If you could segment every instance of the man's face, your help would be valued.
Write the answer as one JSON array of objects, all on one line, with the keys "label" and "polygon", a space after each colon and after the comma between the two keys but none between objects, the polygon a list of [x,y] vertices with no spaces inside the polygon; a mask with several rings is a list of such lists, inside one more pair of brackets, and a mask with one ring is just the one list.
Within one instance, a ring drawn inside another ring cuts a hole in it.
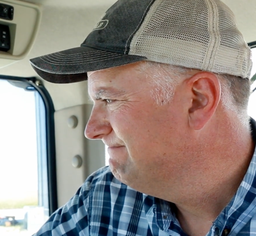
[{"label": "man's face", "polygon": [[177,154],[181,152],[182,146],[182,130],[180,114],[182,110],[181,101],[175,92],[171,101],[163,103],[162,105],[157,104],[156,98],[161,96],[161,91],[155,88],[156,84],[152,82],[148,75],[155,73],[154,68],[149,67],[146,74],[140,68],[140,63],[135,63],[129,65],[88,73],[88,88],[89,94],[94,103],[93,109],[85,131],[86,137],[90,139],[101,139],[108,147],[108,152],[110,157],[109,162],[110,167],[114,175],[122,182],[136,189],[150,194],[153,188],[159,185],[159,181],[170,181],[172,177],[178,174],[179,170],[178,166],[179,162]]}]

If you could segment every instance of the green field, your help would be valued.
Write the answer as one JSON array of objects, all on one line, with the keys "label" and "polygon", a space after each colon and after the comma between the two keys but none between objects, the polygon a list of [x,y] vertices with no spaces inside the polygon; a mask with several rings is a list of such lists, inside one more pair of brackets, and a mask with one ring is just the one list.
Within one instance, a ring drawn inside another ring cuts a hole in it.
[{"label": "green field", "polygon": [[24,207],[25,206],[37,206],[38,204],[38,200],[37,193],[35,192],[32,194],[21,194],[17,193],[17,195],[8,196],[8,198],[6,197],[0,196],[0,209],[19,209]]},{"label": "green field", "polygon": [[37,206],[38,204],[37,198],[32,198],[34,199],[27,199],[15,201],[13,200],[4,200],[0,201],[0,209],[14,209],[23,208],[25,206]]}]

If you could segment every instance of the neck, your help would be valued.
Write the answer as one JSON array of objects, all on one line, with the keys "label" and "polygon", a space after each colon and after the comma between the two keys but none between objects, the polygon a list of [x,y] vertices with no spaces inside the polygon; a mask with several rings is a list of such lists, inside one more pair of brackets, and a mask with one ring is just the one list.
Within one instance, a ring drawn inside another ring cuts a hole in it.
[{"label": "neck", "polygon": [[177,217],[184,232],[185,232],[190,236],[205,236],[210,229],[214,220],[213,218],[205,218],[201,216],[195,215],[188,212],[182,208],[177,208]]},{"label": "neck", "polygon": [[251,138],[250,132],[241,129],[238,134],[232,134],[229,132],[224,132],[219,140],[211,145],[209,145],[209,149],[202,153],[205,159],[198,162],[203,164],[199,166],[194,166],[194,176],[188,180],[190,182],[189,186],[183,194],[183,198],[181,197],[176,203],[178,219],[184,231],[191,236],[195,235],[197,236],[204,235],[208,232],[214,221],[220,213],[230,201],[236,192],[241,183],[250,163],[254,150],[254,144]]}]

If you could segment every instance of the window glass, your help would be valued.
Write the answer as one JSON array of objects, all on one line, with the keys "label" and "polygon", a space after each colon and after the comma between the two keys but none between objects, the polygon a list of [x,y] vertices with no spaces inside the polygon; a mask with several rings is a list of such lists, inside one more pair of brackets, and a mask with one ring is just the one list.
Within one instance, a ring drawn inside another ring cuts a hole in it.
[{"label": "window glass", "polygon": [[25,236],[33,234],[45,221],[49,217],[48,202],[47,174],[46,155],[45,116],[45,108],[42,99],[37,91],[32,88],[27,90],[14,86],[7,81],[0,79],[0,108],[1,112],[0,121],[0,164],[0,235],[8,236],[9,235]]}]

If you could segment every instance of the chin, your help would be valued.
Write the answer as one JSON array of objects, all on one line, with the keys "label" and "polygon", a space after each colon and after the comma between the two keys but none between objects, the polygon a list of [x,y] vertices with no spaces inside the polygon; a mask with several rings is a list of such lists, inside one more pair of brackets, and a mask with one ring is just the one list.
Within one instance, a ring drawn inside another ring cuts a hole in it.
[{"label": "chin", "polygon": [[119,180],[121,182],[127,185],[130,185],[128,184],[129,182],[129,178],[130,180],[129,176],[131,176],[131,175],[127,169],[126,167],[119,165],[121,164],[115,161],[110,158],[109,161],[109,166],[111,171],[115,178]]}]

